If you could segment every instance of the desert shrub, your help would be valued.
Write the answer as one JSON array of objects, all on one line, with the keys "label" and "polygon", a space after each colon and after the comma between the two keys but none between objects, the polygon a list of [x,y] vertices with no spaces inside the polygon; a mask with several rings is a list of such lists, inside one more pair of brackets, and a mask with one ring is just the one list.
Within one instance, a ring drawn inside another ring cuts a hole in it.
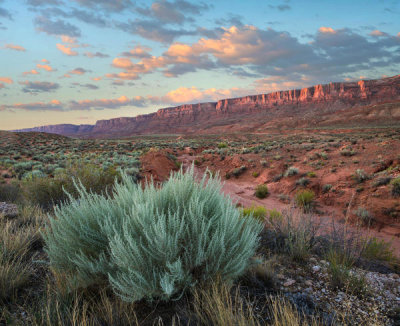
[{"label": "desert shrub", "polygon": [[108,190],[110,190],[116,178],[119,178],[119,173],[113,168],[109,168],[105,171],[100,167],[89,164],[81,166],[75,165],[57,173],[54,178],[32,178],[24,181],[24,190],[26,199],[32,204],[36,204],[45,209],[49,209],[54,205],[66,200],[68,197],[65,192],[66,191],[74,197],[76,198],[79,194],[74,185],[74,181],[79,181],[85,188],[94,193],[104,193]]},{"label": "desert shrub", "polygon": [[267,185],[260,184],[262,185],[258,185],[255,190],[255,196],[258,198],[262,199],[266,198],[269,193],[269,191]]},{"label": "desert shrub", "polygon": [[232,175],[234,175],[236,177],[240,176],[241,174],[245,172],[247,168],[245,167],[247,166],[242,165],[244,166],[242,166],[238,168],[236,168],[232,171]]},{"label": "desert shrub", "polygon": [[313,207],[315,195],[313,191],[305,189],[304,190],[300,190],[296,193],[295,198],[295,202],[298,207],[300,207],[305,211],[310,211]]},{"label": "desert shrub", "polygon": [[0,223],[0,301],[4,300],[12,296],[18,290],[24,287],[29,283],[32,272],[31,265],[28,259],[31,244],[35,237],[36,230],[29,227],[20,226],[14,221],[1,220]]},{"label": "desert shrub", "polygon": [[263,206],[250,206],[252,207],[243,208],[241,211],[242,215],[245,217],[252,217],[258,220],[263,223],[264,223],[267,213],[267,211],[265,207]]},{"label": "desert shrub", "polygon": [[220,149],[225,148],[229,147],[228,146],[226,143],[222,142],[220,143],[219,143],[217,147]]},{"label": "desert shrub", "polygon": [[283,253],[289,255],[290,258],[298,262],[305,262],[309,256],[314,245],[314,241],[318,227],[318,225],[312,220],[311,216],[303,214],[304,213],[297,214],[293,211],[285,211],[282,213],[278,212],[274,212],[275,217],[271,218],[272,216],[267,220],[269,228],[272,232],[270,236],[272,241],[274,242],[272,246],[278,253]]},{"label": "desert shrub", "polygon": [[365,171],[361,169],[357,169],[353,176],[352,176],[354,180],[358,183],[362,183],[369,179],[369,177],[365,172]]},{"label": "desert shrub", "polygon": [[287,177],[290,176],[297,175],[299,172],[298,168],[294,167],[290,167],[285,171],[284,175]]},{"label": "desert shrub", "polygon": [[372,214],[366,209],[363,207],[358,207],[354,212],[354,214],[358,217],[362,224],[368,226],[372,223],[373,219],[374,219]]},{"label": "desert shrub", "polygon": [[385,242],[384,240],[373,237],[365,241],[366,243],[362,255],[365,258],[372,260],[385,261],[390,263],[396,260],[394,253],[394,250],[390,242]]},{"label": "desert shrub", "polygon": [[304,177],[301,178],[296,181],[296,185],[299,185],[304,187],[308,185],[310,182],[310,180]]},{"label": "desert shrub", "polygon": [[352,270],[354,262],[353,258],[349,256],[345,253],[339,250],[331,249],[327,255],[327,261],[329,262],[328,269],[328,274],[330,277],[330,281],[332,288],[342,290],[354,295],[359,296],[365,295],[368,291],[368,285],[364,274],[356,275]]},{"label": "desert shrub", "polygon": [[269,222],[272,223],[276,222],[277,221],[281,221],[283,216],[281,212],[275,209],[271,209],[273,210],[268,210],[268,214]]},{"label": "desert shrub", "polygon": [[178,296],[185,290],[200,282],[219,277],[229,282],[242,274],[248,266],[258,244],[258,235],[262,228],[262,224],[254,219],[240,218],[240,213],[229,198],[222,194],[220,180],[205,174],[199,183],[195,182],[193,168],[185,174],[181,171],[171,176],[161,189],[150,183],[143,189],[124,174],[121,184],[116,183],[112,197],[90,193],[82,187],[77,188],[80,195],[79,201],[70,196],[70,203],[65,203],[55,209],[55,217],[51,218],[44,234],[46,249],[54,272],[65,275],[69,287],[110,286],[122,300],[130,302],[145,298],[149,300],[157,298],[166,300]]},{"label": "desert shrub", "polygon": [[377,187],[389,184],[392,178],[390,176],[388,177],[382,177],[377,179],[373,184],[374,187]]},{"label": "desert shrub", "polygon": [[307,175],[307,176],[311,178],[315,178],[317,176],[315,172],[311,171],[312,172],[308,172]]},{"label": "desert shrub", "polygon": [[327,193],[328,192],[332,189],[332,185],[330,184],[325,184],[324,186],[323,184],[322,191],[323,193]]},{"label": "desert shrub", "polygon": [[345,148],[341,150],[340,153],[343,157],[344,156],[350,157],[355,155],[357,153],[353,150],[351,149],[353,148]]},{"label": "desert shrub", "polygon": [[46,174],[39,170],[32,170],[34,171],[27,172],[22,176],[22,180],[31,180],[37,178],[43,178],[47,176]]},{"label": "desert shrub", "polygon": [[21,195],[21,188],[18,182],[14,182],[7,184],[8,183],[2,184],[0,184],[0,201],[14,203],[20,199]]},{"label": "desert shrub", "polygon": [[253,172],[252,175],[255,179],[256,178],[259,176],[259,172]]},{"label": "desert shrub", "polygon": [[393,196],[398,197],[396,196],[400,196],[400,177],[398,177],[394,179],[391,182],[392,187],[392,191],[391,191]]}]

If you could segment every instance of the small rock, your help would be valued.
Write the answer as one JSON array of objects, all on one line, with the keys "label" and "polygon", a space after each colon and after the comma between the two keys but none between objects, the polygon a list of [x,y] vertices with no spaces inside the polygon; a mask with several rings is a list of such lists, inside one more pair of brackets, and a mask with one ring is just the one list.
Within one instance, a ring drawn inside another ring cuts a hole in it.
[{"label": "small rock", "polygon": [[311,280],[306,280],[304,283],[306,283],[304,284],[308,286],[311,287],[312,285],[313,284]]},{"label": "small rock", "polygon": [[4,215],[4,217],[12,218],[17,216],[18,214],[18,209],[17,205],[13,204],[9,204],[5,202],[0,202],[0,215]]},{"label": "small rock", "polygon": [[292,279],[288,279],[283,285],[285,286],[283,287],[287,287],[291,286],[296,283],[296,281]]},{"label": "small rock", "polygon": [[315,272],[319,272],[321,269],[322,268],[318,265],[316,265],[312,267],[312,270]]}]

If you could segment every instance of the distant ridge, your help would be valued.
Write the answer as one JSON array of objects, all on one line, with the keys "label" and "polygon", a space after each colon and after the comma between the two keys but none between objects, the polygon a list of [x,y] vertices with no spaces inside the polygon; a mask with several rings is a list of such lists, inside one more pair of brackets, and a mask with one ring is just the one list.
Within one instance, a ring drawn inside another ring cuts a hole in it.
[{"label": "distant ridge", "polygon": [[106,120],[99,120],[93,125],[58,124],[25,129],[14,130],[20,132],[38,131],[68,136],[96,138],[109,137],[117,138],[140,134],[202,133],[219,133],[241,131],[249,131],[261,132],[277,128],[299,128],[321,126],[327,126],[333,124],[355,124],[368,125],[376,123],[385,124],[400,124],[400,74],[392,77],[373,80],[362,80],[355,82],[332,83],[300,89],[283,91],[226,99],[215,102],[188,104],[160,109],[156,112],[134,117],[124,117]]}]

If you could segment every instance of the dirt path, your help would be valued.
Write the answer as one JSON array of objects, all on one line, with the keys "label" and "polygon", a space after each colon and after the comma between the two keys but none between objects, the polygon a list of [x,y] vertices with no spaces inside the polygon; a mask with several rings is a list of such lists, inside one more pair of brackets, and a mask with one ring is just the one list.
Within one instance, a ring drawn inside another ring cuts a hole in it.
[{"label": "dirt path", "polygon": [[[229,179],[223,181],[222,191],[231,198],[234,202],[246,207],[254,205],[260,205],[265,207],[268,209],[276,209],[280,211],[288,210],[293,211],[297,210],[292,203],[285,203],[280,200],[276,194],[272,193],[264,199],[260,199],[254,196],[254,190],[257,184],[250,182],[244,182],[237,179]],[[319,224],[319,228],[323,234],[332,230],[333,224],[337,229],[345,228],[343,218],[337,215],[337,209],[326,206],[322,206],[318,208],[324,213],[318,215],[314,215],[315,222]],[[347,225],[350,234],[356,234],[362,232],[364,237],[375,237],[392,243],[396,256],[400,257],[400,238],[396,237],[389,233],[383,232],[379,232],[375,230],[360,229],[352,226]],[[185,169],[189,168],[197,157],[184,154],[177,158],[182,162],[184,170]],[[199,178],[204,174],[205,169],[194,166],[195,174],[199,176]]]}]

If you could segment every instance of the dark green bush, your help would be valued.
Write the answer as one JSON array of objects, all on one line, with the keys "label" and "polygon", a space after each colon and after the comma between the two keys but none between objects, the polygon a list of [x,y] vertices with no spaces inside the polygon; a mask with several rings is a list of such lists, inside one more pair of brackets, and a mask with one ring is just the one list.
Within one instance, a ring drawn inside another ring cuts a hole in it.
[{"label": "dark green bush", "polygon": [[269,193],[269,191],[267,185],[258,185],[255,190],[255,195],[256,197],[261,199],[266,198]]}]

